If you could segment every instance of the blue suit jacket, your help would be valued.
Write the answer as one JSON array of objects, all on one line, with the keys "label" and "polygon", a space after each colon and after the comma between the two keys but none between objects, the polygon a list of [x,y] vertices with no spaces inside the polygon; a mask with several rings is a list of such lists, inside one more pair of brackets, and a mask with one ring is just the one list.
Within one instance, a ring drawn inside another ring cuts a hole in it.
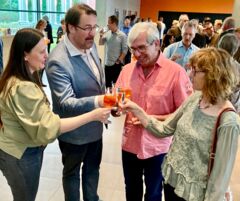
[{"label": "blue suit jacket", "polygon": [[[92,110],[95,108],[94,101],[96,95],[104,94],[105,88],[105,80],[103,68],[101,66],[96,47],[94,44],[93,49],[93,57],[96,63],[100,73],[100,82],[98,82],[96,77],[84,61],[80,55],[74,56],[72,57],[69,53],[64,41],[61,41],[49,56],[46,68],[47,75],[52,95],[53,105],[53,111],[61,117],[70,117],[80,115]],[[59,139],[66,142],[80,145],[99,140],[102,136],[103,126],[101,122],[91,122],[72,131],[67,133],[60,136]]]}]

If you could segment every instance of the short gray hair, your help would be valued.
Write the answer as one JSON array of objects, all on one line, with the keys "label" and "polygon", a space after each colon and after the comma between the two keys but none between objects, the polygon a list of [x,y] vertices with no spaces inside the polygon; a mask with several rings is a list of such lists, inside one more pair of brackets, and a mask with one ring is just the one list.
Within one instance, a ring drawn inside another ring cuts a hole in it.
[{"label": "short gray hair", "polygon": [[128,46],[130,47],[133,41],[142,33],[146,32],[147,36],[147,43],[151,44],[153,41],[158,40],[159,40],[159,32],[155,24],[151,22],[138,22],[132,27],[128,35]]},{"label": "short gray hair", "polygon": [[196,30],[195,25],[192,21],[190,21],[186,22],[183,26],[181,32],[183,37],[183,33],[184,34],[186,29],[188,28],[192,28],[192,29],[194,33],[194,36],[196,34]]},{"label": "short gray hair", "polygon": [[239,45],[239,43],[238,39],[236,35],[232,33],[227,33],[229,34],[226,34],[222,37],[221,38],[218,43],[218,47],[221,48],[225,50],[232,56],[235,54],[238,49]]}]

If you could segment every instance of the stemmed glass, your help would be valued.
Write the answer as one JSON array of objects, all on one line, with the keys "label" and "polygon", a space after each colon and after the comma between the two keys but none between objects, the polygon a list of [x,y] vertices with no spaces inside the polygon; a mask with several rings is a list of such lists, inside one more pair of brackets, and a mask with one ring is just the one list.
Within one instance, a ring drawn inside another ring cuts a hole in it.
[{"label": "stemmed glass", "polygon": [[115,106],[117,102],[117,99],[115,94],[112,89],[113,88],[108,87],[106,91],[106,94],[104,96],[104,107],[110,107],[108,108]]},{"label": "stemmed glass", "polygon": [[126,98],[130,99],[132,94],[132,93],[131,89],[127,88],[119,87],[115,88],[113,83],[113,87],[108,87],[106,90],[106,94],[104,96],[104,107],[107,107],[112,108],[111,112],[112,116],[117,117],[121,116],[122,113],[119,107],[118,106],[119,103],[123,103],[125,98]]},{"label": "stemmed glass", "polygon": [[116,108],[114,108],[111,112],[112,116],[116,117],[121,116],[122,113],[119,107],[118,106],[119,103],[123,103],[125,98],[129,98],[128,99],[131,97],[132,93],[131,89],[127,88],[119,87],[114,89],[116,90],[115,91],[117,99]]}]

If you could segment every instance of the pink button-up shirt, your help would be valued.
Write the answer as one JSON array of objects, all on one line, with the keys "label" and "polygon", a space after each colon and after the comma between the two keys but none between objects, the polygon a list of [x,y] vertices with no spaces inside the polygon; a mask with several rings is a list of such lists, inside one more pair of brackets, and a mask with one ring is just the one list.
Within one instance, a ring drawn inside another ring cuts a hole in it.
[{"label": "pink button-up shirt", "polygon": [[[116,87],[130,88],[132,91],[132,95],[131,99],[145,110],[148,115],[164,115],[173,113],[192,92],[192,85],[185,71],[181,66],[166,58],[161,53],[153,69],[146,78],[144,75],[141,65],[136,62],[132,62],[124,67],[120,74],[116,84]],[[128,123],[128,121],[131,117],[131,113],[126,116],[126,118],[123,133],[122,150],[136,154],[138,158],[143,159],[149,158],[160,154],[168,152],[172,137],[161,138],[157,138],[141,126],[136,126]]]}]

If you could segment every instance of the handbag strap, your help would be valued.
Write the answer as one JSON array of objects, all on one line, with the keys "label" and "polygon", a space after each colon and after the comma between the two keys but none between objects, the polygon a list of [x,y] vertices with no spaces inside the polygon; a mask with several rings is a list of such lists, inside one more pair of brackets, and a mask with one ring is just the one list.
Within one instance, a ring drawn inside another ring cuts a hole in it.
[{"label": "handbag strap", "polygon": [[221,117],[224,112],[231,111],[235,112],[235,110],[233,108],[230,107],[224,108],[220,113],[217,118],[214,129],[212,135],[212,142],[210,150],[210,156],[208,168],[208,176],[209,178],[213,167],[215,156],[217,144],[217,138],[218,138],[217,134],[217,130],[220,124]]}]

